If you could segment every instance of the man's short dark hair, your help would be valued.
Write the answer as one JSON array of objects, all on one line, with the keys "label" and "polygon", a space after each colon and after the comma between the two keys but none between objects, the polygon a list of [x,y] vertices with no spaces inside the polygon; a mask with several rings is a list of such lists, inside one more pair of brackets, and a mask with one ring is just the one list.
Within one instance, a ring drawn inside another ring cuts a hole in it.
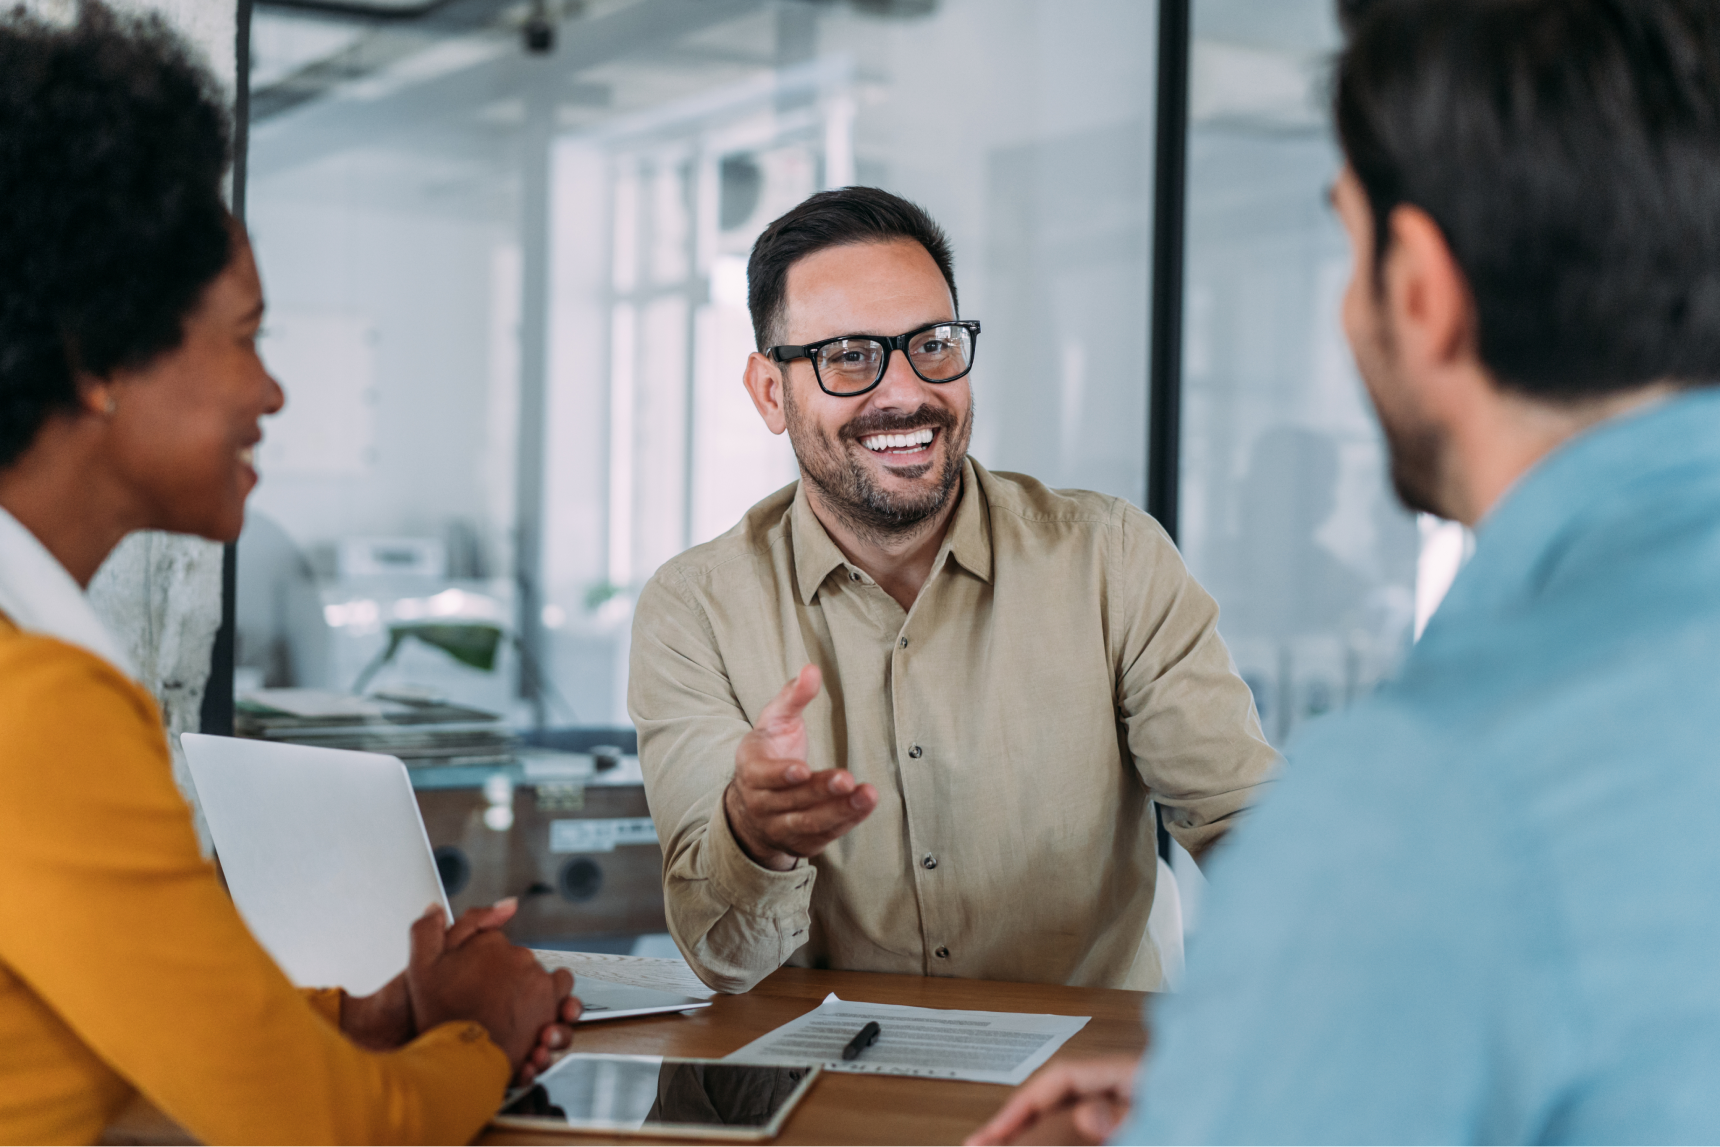
[{"label": "man's short dark hair", "polygon": [[1334,103],[1338,134],[1374,215],[1376,261],[1385,257],[1392,209],[1407,204],[1423,208],[1440,227],[1475,297],[1480,356],[1503,386],[1529,395],[1570,399],[1619,391],[1660,380],[1695,384],[1720,380],[1720,5],[1703,0],[1339,0],[1350,38],[1338,62]]},{"label": "man's short dark hair", "polygon": [[10,466],[26,450],[51,412],[76,406],[75,372],[103,377],[120,368],[139,367],[182,343],[184,319],[229,260],[233,241],[220,185],[230,157],[230,126],[220,89],[186,44],[157,16],[119,16],[96,3],[84,3],[74,24],[60,27],[17,10],[0,13],[0,469]]},{"label": "man's short dark hair", "polygon": [[848,245],[909,240],[919,243],[933,259],[945,279],[954,305],[958,298],[949,243],[943,231],[922,207],[896,195],[874,187],[852,186],[814,194],[769,225],[755,242],[748,264],[748,303],[759,351],[781,342],[788,270],[797,261],[820,250]]}]

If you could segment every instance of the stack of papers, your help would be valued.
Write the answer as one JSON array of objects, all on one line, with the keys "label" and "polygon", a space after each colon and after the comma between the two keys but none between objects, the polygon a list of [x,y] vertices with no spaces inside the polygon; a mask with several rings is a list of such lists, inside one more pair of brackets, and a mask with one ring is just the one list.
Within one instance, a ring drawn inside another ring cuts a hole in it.
[{"label": "stack of papers", "polygon": [[359,696],[312,689],[268,688],[245,693],[236,702],[235,735],[321,747],[385,753],[399,758],[409,765],[506,765],[514,761],[514,738],[496,714],[438,701],[399,694]]},{"label": "stack of papers", "polygon": [[[1090,1017],[977,1011],[946,1010],[842,1001],[832,992],[818,1008],[737,1050],[728,1059],[757,1063],[791,1065],[817,1063],[832,1071],[904,1075],[1019,1085],[1089,1021]],[[851,1060],[842,1060],[843,1049],[868,1022],[878,1022],[882,1031],[876,1043]]]}]

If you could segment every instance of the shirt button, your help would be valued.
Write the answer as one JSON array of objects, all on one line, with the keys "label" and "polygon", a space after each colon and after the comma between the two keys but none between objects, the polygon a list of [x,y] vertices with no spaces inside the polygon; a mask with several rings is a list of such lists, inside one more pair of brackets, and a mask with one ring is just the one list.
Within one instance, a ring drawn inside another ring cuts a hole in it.
[{"label": "shirt button", "polygon": [[910,640],[905,636],[900,639],[899,644],[900,648],[907,648]]},{"label": "shirt button", "polygon": [[934,951],[934,956],[939,959],[947,959],[949,956],[949,949],[944,946],[940,946]]},{"label": "shirt button", "polygon": [[918,759],[923,755],[923,751],[921,747],[917,745],[913,745],[908,754],[911,759]]},{"label": "shirt button", "polygon": [[935,869],[938,864],[936,857],[930,854],[926,854],[923,858],[921,863],[924,868],[928,870]]},{"label": "shirt button", "polygon": [[857,582],[861,580],[861,574],[857,571],[850,570],[849,576],[851,581]]}]

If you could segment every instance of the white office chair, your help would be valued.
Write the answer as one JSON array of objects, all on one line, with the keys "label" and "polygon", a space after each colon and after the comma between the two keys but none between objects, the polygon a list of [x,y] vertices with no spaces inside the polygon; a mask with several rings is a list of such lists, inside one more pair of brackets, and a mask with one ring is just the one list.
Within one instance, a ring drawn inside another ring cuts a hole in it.
[{"label": "white office chair", "polygon": [[1160,990],[1175,991],[1181,986],[1185,964],[1182,906],[1178,882],[1170,865],[1162,857],[1157,860],[1157,882],[1146,931],[1158,951],[1163,978]]}]

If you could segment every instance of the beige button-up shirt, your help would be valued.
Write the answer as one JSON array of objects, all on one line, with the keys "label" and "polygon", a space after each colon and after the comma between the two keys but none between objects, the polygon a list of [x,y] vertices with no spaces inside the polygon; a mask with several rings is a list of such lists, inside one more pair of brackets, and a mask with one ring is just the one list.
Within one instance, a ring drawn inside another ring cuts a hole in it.
[{"label": "beige button-up shirt", "polygon": [[[759,503],[731,531],[664,564],[641,593],[634,620],[629,698],[652,815],[663,847],[668,926],[697,974],[720,991],[744,991],[781,965],[1131,988],[1157,988],[1161,965],[1145,930],[1158,870],[1149,798],[1163,805],[1172,835],[1196,852],[1223,832],[1277,761],[1215,627],[1219,612],[1156,522],[1124,500],[1083,491],[1054,491],[1023,475],[992,474],[969,460],[957,509],[927,581],[908,612],[843,556],[794,485]],[[880,792],[873,814],[815,858],[783,873],[759,867],[741,851],[728,826],[721,795],[733,775],[736,747],[766,705],[808,661],[821,667],[825,688],[804,712],[812,769],[842,767]]]}]

